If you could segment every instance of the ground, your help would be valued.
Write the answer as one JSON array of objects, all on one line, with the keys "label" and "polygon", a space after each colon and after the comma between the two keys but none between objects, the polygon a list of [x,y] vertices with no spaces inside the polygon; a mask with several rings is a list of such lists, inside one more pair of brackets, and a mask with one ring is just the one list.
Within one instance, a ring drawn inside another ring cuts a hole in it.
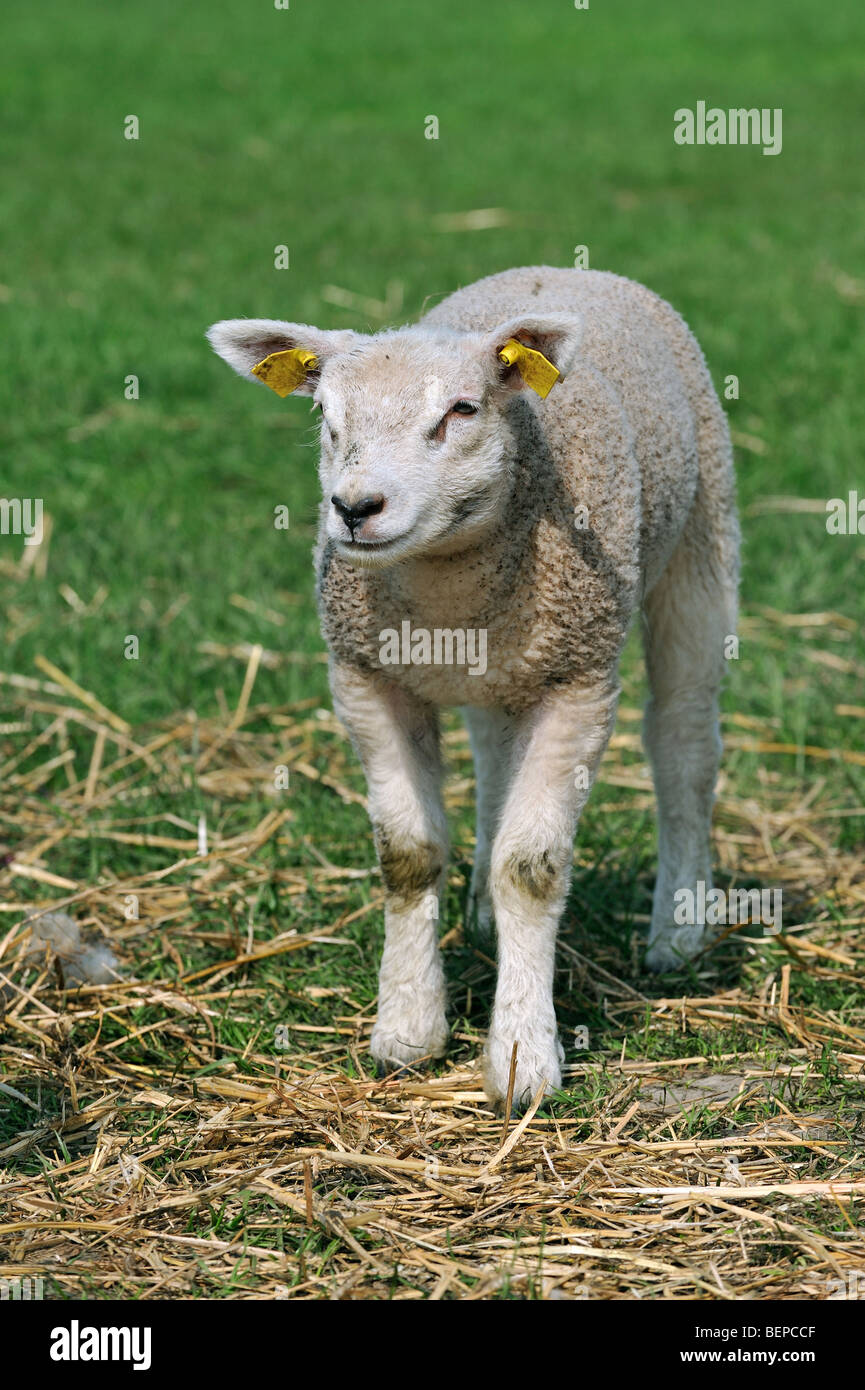
[{"label": "ground", "polygon": [[[865,535],[829,535],[826,500],[865,490],[864,179],[850,142],[861,116],[862,12],[741,0],[685,18],[682,6],[437,5],[394,23],[380,3],[264,7],[154,4],[133,14],[54,1],[19,14],[3,60],[20,176],[0,188],[7,247],[2,286],[4,495],[42,498],[49,522],[40,547],[0,534],[0,988],[0,1278],[43,1277],[47,1298],[819,1298],[865,1293],[863,1086],[865,1055],[865,645],[862,586]],[[506,1122],[485,1103],[476,1067],[494,987],[493,961],[464,918],[473,844],[471,761],[459,721],[447,723],[454,858],[441,932],[454,1026],[452,1053],[428,1073],[376,1080],[367,1051],[383,916],[361,774],[329,709],[310,562],[317,489],[308,407],[243,385],[211,355],[201,335],[213,319],[248,314],[368,328],[417,316],[426,300],[510,264],[571,264],[583,245],[593,267],[629,274],[669,298],[695,328],[726,404],[735,438],[745,545],[739,654],[730,659],[715,840],[720,886],[783,888],[783,930],[732,932],[689,971],[655,980],[641,968],[655,859],[651,790],[638,737],[644,686],[637,642],[626,651],[621,719],[578,838],[555,989],[566,1059],[564,1090],[526,1122]],[[65,989],[52,958],[26,961],[28,916],[51,906],[113,946],[123,971],[117,984]],[[783,151],[674,144],[673,111],[700,101],[783,109]],[[439,140],[424,138],[427,115],[439,116]],[[273,527],[276,507],[289,507],[289,530]]]}]

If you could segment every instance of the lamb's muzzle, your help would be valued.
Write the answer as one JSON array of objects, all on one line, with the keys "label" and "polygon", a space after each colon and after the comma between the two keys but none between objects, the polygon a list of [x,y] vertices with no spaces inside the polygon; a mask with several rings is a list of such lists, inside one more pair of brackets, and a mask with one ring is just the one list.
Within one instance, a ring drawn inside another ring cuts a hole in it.
[{"label": "lamb's muzzle", "polygon": [[[640,613],[650,691],[644,734],[658,799],[659,853],[647,962],[654,969],[670,969],[706,945],[702,927],[676,923],[675,894],[710,884],[710,818],[719,756],[718,693],[736,620],[739,539],[728,428],[698,344],[671,307],[639,285],[609,274],[538,267],[509,271],[460,290],[410,327],[371,336],[266,320],[237,320],[215,325],[209,335],[216,350],[244,376],[264,359],[289,353],[289,386],[321,406],[321,514],[316,559],[321,620],[328,646],[333,700],[364,765],[386,900],[378,1015],[370,1047],[380,1066],[400,1066],[441,1055],[447,1044],[446,999],[436,924],[448,860],[437,715],[440,706],[463,706],[475,759],[478,817],[470,901],[481,928],[496,923],[499,973],[484,1066],[489,1094],[505,1097],[513,1042],[517,1042],[516,1102],[561,1085],[561,1056],[552,997],[556,930],[567,898],[576,826],[614,725],[620,654],[632,619]],[[461,659],[470,639],[483,642],[483,664]]]},{"label": "lamb's muzzle", "polygon": [[343,520],[350,534],[351,540],[355,541],[355,532],[368,517],[380,514],[385,507],[385,499],[381,493],[364,497],[354,503],[343,499],[334,493],[331,498],[331,502]]}]

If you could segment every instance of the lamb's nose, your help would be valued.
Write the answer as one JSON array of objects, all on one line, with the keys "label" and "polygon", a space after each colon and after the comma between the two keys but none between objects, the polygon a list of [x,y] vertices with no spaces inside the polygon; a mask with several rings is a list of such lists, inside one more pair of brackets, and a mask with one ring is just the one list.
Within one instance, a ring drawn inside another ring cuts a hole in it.
[{"label": "lamb's nose", "polygon": [[382,494],[370,495],[356,502],[350,503],[343,501],[338,495],[334,494],[331,499],[334,506],[351,532],[367,517],[380,513],[384,509],[385,499]]}]

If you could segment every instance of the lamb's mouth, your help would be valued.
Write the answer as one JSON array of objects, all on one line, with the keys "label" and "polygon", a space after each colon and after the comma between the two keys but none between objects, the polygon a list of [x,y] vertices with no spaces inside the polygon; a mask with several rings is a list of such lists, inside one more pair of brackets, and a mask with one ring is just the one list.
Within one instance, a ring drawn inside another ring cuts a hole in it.
[{"label": "lamb's mouth", "polygon": [[403,535],[380,541],[369,541],[339,538],[339,544],[351,552],[379,552],[385,550],[404,539]]},{"label": "lamb's mouth", "polygon": [[380,557],[399,553],[411,533],[405,532],[393,537],[380,541],[350,540],[346,538],[337,538],[337,544],[342,555],[360,564],[373,563]]}]

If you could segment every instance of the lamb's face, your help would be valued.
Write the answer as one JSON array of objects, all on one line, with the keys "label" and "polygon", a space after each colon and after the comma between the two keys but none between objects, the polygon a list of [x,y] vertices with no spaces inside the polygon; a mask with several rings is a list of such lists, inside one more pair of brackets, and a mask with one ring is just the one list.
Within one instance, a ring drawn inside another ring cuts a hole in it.
[{"label": "lamb's face", "polygon": [[291,375],[284,391],[312,396],[321,431],[320,469],[326,534],[346,559],[360,566],[383,567],[412,556],[448,554],[481,543],[493,528],[505,525],[516,448],[508,413],[514,391],[526,389],[522,368],[501,357],[504,346],[515,341],[547,358],[545,369],[565,375],[577,350],[581,324],[572,316],[525,316],[485,333],[415,327],[369,336],[267,320],[233,320],[215,324],[208,335],[216,351],[244,376],[273,353],[304,360],[297,380]]},{"label": "lamb's face", "polygon": [[412,555],[448,553],[478,543],[489,529],[501,523],[511,485],[512,438],[504,412],[511,393],[491,368],[477,335],[435,335],[415,329],[377,337],[326,362],[313,398],[321,420],[320,478],[327,508],[325,530],[345,558],[360,565],[380,567]]}]

